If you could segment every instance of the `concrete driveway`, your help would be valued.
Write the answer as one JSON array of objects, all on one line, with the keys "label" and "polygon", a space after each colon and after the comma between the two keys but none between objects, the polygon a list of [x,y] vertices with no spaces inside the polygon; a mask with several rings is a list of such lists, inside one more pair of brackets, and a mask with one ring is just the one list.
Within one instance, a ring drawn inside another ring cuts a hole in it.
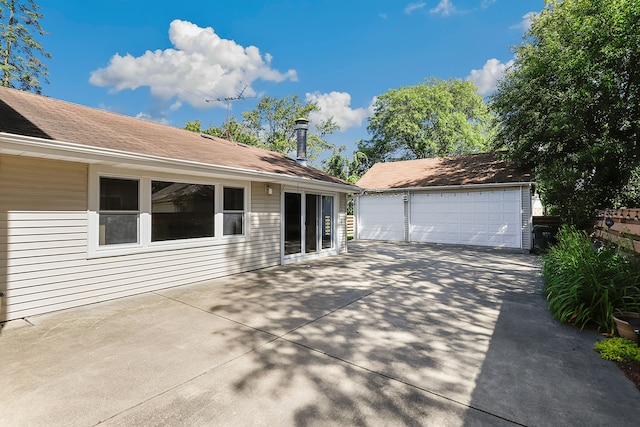
[{"label": "concrete driveway", "polygon": [[349,255],[241,274],[201,284],[180,287],[10,322],[0,331],[0,425],[7,426],[141,426],[167,425],[172,426],[252,425],[439,426],[518,425],[537,426],[638,426],[640,393],[612,362],[602,360],[592,347],[599,336],[552,322],[540,292],[539,257],[506,251],[433,245],[368,242],[351,242]]}]

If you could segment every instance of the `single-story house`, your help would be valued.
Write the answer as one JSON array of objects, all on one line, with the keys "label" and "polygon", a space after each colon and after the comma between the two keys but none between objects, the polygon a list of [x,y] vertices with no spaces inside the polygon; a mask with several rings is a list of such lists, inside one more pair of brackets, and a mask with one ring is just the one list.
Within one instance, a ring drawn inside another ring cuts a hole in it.
[{"label": "single-story house", "polygon": [[529,251],[532,247],[531,228],[533,185],[529,172],[518,170],[494,153],[478,154],[381,163],[375,164],[356,184],[363,190],[355,198],[356,224],[356,238],[361,239],[441,243],[515,248]]},{"label": "single-story house", "polygon": [[[7,88],[0,88],[0,280],[1,305],[0,322],[169,287],[204,281],[231,274],[346,252],[346,195],[357,190],[355,186],[306,165],[305,154],[297,161],[277,153],[172,127]],[[306,146],[306,122],[301,120],[296,129],[299,145]]]}]

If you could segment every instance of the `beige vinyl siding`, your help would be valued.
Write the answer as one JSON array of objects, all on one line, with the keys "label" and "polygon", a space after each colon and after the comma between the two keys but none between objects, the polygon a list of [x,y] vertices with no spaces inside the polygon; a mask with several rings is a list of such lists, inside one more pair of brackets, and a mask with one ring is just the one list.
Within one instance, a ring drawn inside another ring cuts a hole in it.
[{"label": "beige vinyl siding", "polygon": [[170,287],[210,280],[214,278],[280,264],[280,210],[279,189],[275,188],[271,196],[265,190],[265,183],[255,182],[251,184],[250,212],[246,215],[250,239],[220,239],[207,245],[177,249],[160,248],[155,250],[110,257],[87,257],[87,232],[88,169],[86,165],[60,161],[1,155],[0,160],[0,198],[2,205],[0,212],[0,273],[6,277],[6,298],[3,298],[4,310],[1,320],[8,320]]}]

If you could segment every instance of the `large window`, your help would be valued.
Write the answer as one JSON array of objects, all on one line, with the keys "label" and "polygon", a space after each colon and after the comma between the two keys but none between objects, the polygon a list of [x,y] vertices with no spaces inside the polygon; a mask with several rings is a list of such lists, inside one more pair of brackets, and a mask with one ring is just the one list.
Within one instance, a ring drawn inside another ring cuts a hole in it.
[{"label": "large window", "polygon": [[151,181],[151,199],[152,205],[151,214],[151,241],[160,241],[208,237],[214,237],[214,185],[208,185],[159,181]]},{"label": "large window", "polygon": [[158,250],[165,248],[177,249],[210,245],[224,245],[225,240],[248,240],[250,236],[247,220],[249,213],[250,186],[244,181],[214,181],[210,179],[176,175],[134,176],[132,170],[96,165],[91,167],[88,220],[89,228],[89,255],[98,257],[119,255]]},{"label": "large window", "polygon": [[101,177],[99,185],[99,245],[107,245],[133,243],[139,243],[139,181],[131,179],[120,179]]},{"label": "large window", "polygon": [[244,232],[244,188],[224,187],[223,192],[223,235],[242,235]]}]

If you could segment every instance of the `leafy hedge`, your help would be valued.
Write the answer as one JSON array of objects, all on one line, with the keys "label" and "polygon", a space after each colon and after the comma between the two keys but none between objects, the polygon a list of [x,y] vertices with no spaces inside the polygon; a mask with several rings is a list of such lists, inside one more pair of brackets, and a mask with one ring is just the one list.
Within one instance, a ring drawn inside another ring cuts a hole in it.
[{"label": "leafy hedge", "polygon": [[554,318],[580,327],[593,326],[600,332],[614,333],[615,325],[612,316],[615,310],[640,312],[640,261],[635,257],[631,257],[611,245],[596,247],[587,233],[572,226],[562,226],[557,235],[557,241],[543,257],[543,277],[545,281],[544,291],[549,303],[549,308]]}]

